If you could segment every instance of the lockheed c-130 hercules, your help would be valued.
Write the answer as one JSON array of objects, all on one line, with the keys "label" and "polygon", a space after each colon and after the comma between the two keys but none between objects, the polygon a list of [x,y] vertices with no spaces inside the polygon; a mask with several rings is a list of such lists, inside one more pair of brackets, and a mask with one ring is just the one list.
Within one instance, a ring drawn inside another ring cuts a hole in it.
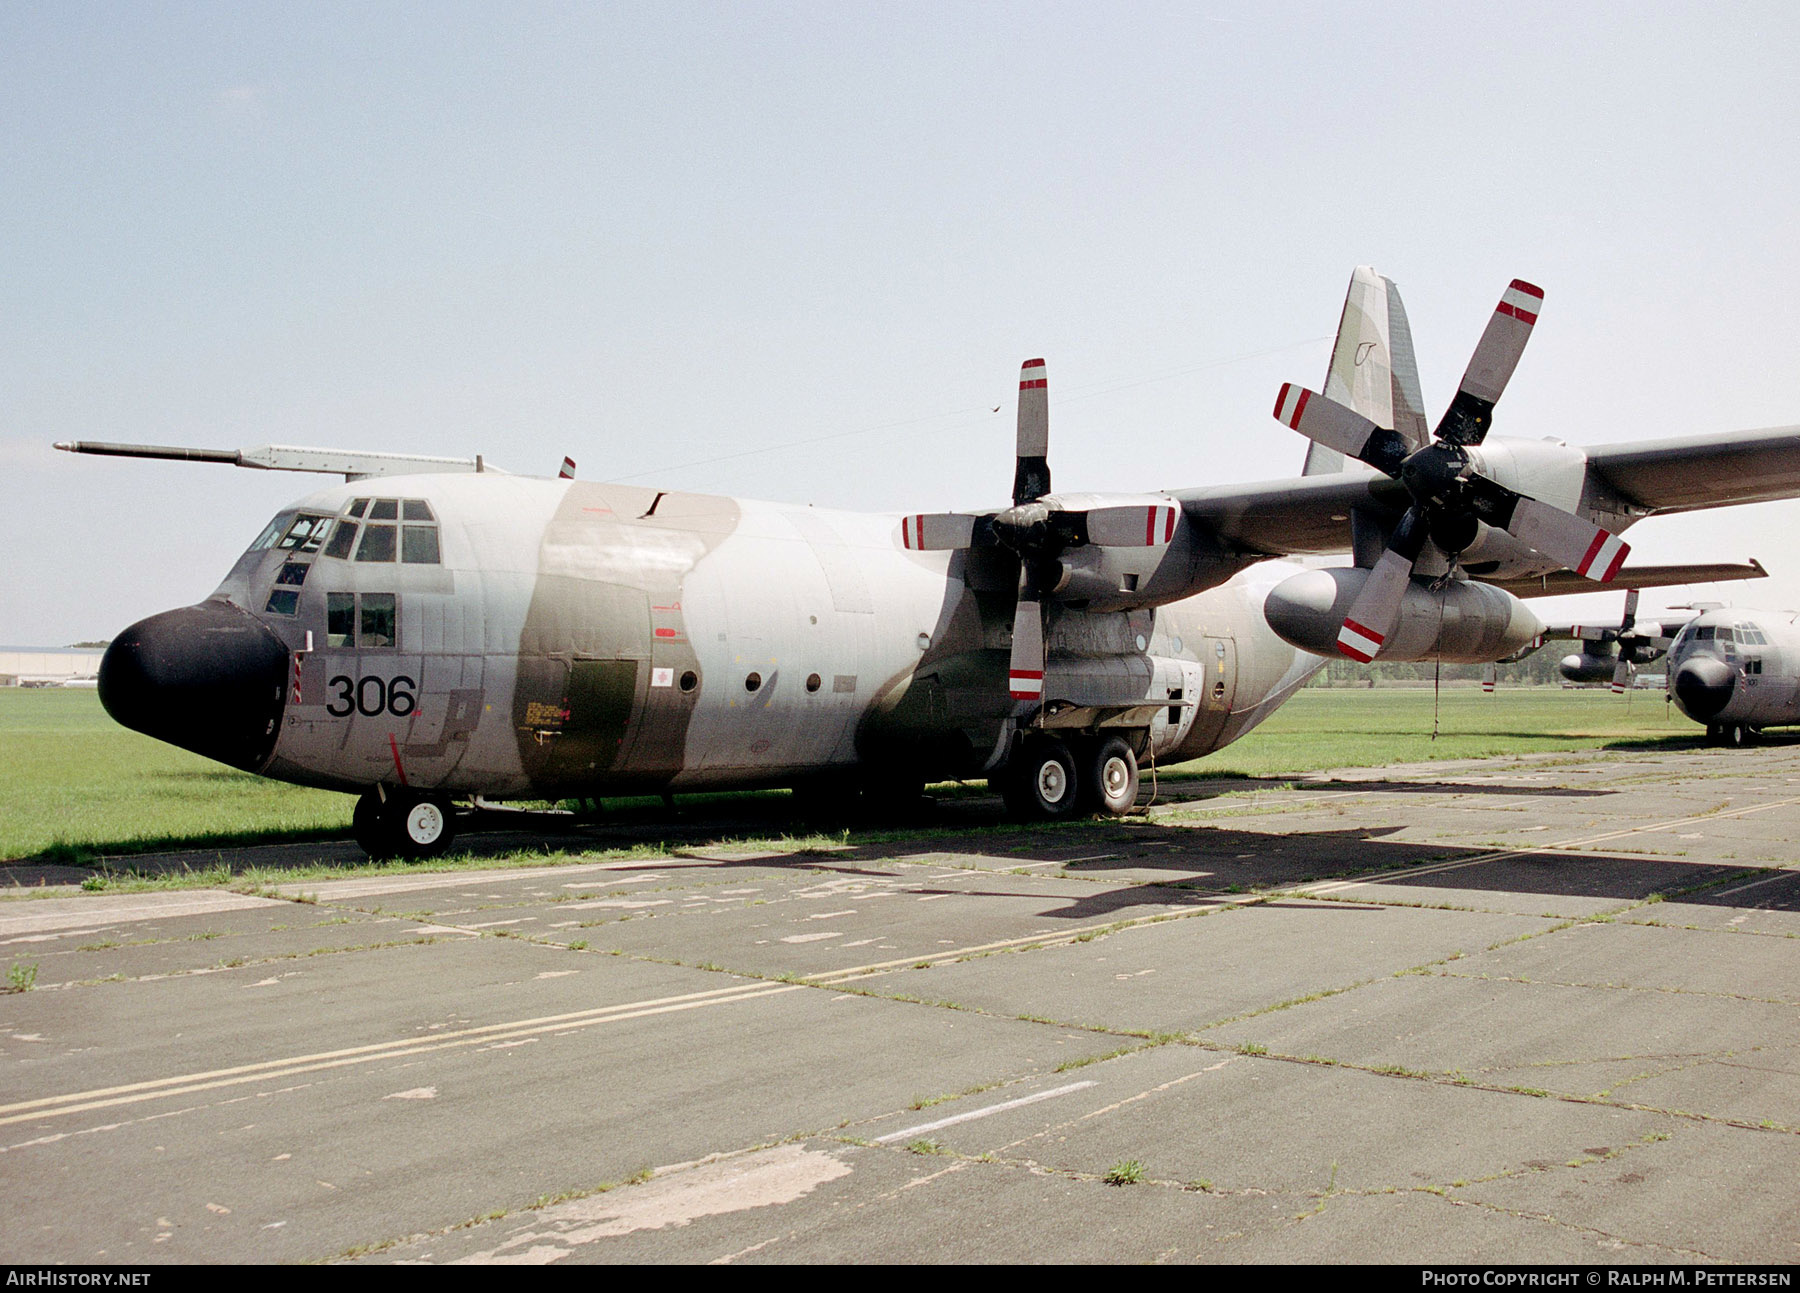
[{"label": "lockheed c-130 hercules", "polygon": [[[567,479],[522,478],[473,461],[274,447],[238,452],[85,443],[63,449],[339,473],[346,479],[279,512],[205,602],[143,619],[115,637],[100,669],[100,699],[120,723],[252,773],[357,794],[356,837],[373,854],[421,857],[444,849],[455,831],[454,803],[779,786],[913,798],[928,779],[987,777],[1017,815],[1051,818],[1133,806],[1140,762],[1191,760],[1252,730],[1339,650],[1358,659],[1493,661],[1522,649],[1543,627],[1517,596],[1571,591],[1598,579],[1629,587],[1744,576],[1745,566],[1630,568],[1617,533],[1648,514],[1791,497],[1800,492],[1800,427],[1589,448],[1486,436],[1491,415],[1534,324],[1542,293],[1521,281],[1508,288],[1442,421],[1427,427],[1405,312],[1392,282],[1363,267],[1354,273],[1322,395],[1284,386],[1275,414],[1314,441],[1301,479],[1122,496],[1051,492],[1044,363],[1022,368],[1012,505],[982,514],[869,515]],[[1353,567],[1305,569],[1270,559],[1348,552]]]}]

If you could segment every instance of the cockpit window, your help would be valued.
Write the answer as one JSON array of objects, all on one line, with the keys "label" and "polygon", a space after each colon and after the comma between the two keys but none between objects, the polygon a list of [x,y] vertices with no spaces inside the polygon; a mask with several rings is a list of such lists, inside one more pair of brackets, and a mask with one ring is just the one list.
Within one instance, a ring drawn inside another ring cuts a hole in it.
[{"label": "cockpit window", "polygon": [[356,522],[346,518],[339,521],[327,546],[324,555],[333,558],[346,559],[350,556],[359,528]]},{"label": "cockpit window", "polygon": [[318,552],[333,518],[318,514],[302,513],[297,516],[278,546],[282,549],[305,553]]},{"label": "cockpit window", "polygon": [[402,561],[409,564],[438,564],[440,560],[437,526],[433,525],[409,525],[403,527]]},{"label": "cockpit window", "polygon": [[359,562],[390,562],[396,559],[396,525],[369,524],[364,526],[361,541],[357,548],[355,560]]},{"label": "cockpit window", "polygon": [[397,560],[407,564],[440,564],[442,560],[438,528],[430,505],[422,499],[357,499],[349,510],[350,515],[367,517],[360,526],[361,541],[357,543],[358,523],[346,517],[338,522],[338,528],[326,556],[349,557],[353,543],[356,562],[391,562]]},{"label": "cockpit window", "polygon": [[263,551],[273,547],[277,539],[285,530],[290,518],[285,514],[276,516],[269,524],[250,547],[249,551]]}]

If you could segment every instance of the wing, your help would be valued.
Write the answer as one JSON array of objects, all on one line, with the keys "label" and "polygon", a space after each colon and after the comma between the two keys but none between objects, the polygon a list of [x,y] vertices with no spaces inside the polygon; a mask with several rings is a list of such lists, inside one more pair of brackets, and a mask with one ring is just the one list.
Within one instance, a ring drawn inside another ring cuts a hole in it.
[{"label": "wing", "polygon": [[[1758,560],[1753,559],[1747,564],[1725,563],[1622,567],[1608,585],[1613,589],[1638,589],[1764,578],[1768,573]],[[1485,579],[1481,580],[1521,598],[1593,592],[1593,584],[1587,579],[1571,571],[1564,570],[1525,579]]]},{"label": "wing", "polygon": [[1186,521],[1232,550],[1269,555],[1316,555],[1346,552],[1351,548],[1351,510],[1362,508],[1397,517],[1405,511],[1409,500],[1404,487],[1383,475],[1356,466],[1343,472],[1251,484],[1172,491],[1171,496],[1181,503]]},{"label": "wing", "polygon": [[1587,449],[1590,494],[1597,485],[1628,503],[1657,514],[1784,499],[1800,495],[1800,425],[1725,434],[1597,446]]}]

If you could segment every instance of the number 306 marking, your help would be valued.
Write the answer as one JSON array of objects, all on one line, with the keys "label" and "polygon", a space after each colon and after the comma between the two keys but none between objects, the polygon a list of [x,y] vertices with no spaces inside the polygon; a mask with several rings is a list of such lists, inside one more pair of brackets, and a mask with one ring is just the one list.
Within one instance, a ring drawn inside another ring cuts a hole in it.
[{"label": "number 306 marking", "polygon": [[398,717],[410,716],[416,709],[415,681],[403,675],[387,680],[374,675],[352,680],[347,674],[330,678],[329,685],[336,692],[326,711],[333,716],[347,716],[354,712],[366,717],[375,717],[385,713]]}]

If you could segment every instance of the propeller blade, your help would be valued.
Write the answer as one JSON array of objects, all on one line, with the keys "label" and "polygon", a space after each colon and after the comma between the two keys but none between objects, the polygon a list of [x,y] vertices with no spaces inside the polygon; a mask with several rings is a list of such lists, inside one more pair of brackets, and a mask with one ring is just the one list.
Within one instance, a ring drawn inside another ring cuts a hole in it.
[{"label": "propeller blade", "polygon": [[1542,289],[1517,278],[1506,289],[1475,350],[1456,395],[1435,433],[1438,439],[1458,445],[1479,445],[1487,435],[1493,407],[1503,392],[1523,352],[1541,308],[1544,295]]},{"label": "propeller blade", "polygon": [[576,463],[571,457],[565,456],[562,461],[559,475],[559,479],[573,479],[576,472]]},{"label": "propeller blade", "polygon": [[1276,419],[1320,445],[1369,464],[1390,475],[1396,475],[1409,450],[1405,440],[1395,432],[1384,428],[1346,406],[1292,383],[1283,383],[1274,410]]},{"label": "propeller blade", "polygon": [[916,551],[939,551],[966,548],[970,546],[977,517],[964,514],[914,514],[903,517],[901,530],[903,545],[906,549]]},{"label": "propeller blade", "polygon": [[1084,512],[1087,542],[1107,547],[1149,547],[1166,545],[1172,540],[1180,510],[1178,504],[1170,503],[1093,508]]},{"label": "propeller blade", "polygon": [[1612,677],[1611,690],[1614,694],[1623,694],[1629,687],[1634,670],[1631,662],[1623,650]]},{"label": "propeller blade", "polygon": [[1497,680],[1497,664],[1491,662],[1485,666],[1483,677],[1482,689],[1484,693],[1491,694],[1495,691]]},{"label": "propeller blade", "polygon": [[1042,614],[1037,588],[1031,577],[1028,562],[1022,562],[1018,600],[1015,609],[1009,672],[1009,691],[1012,699],[1033,701],[1042,700],[1045,657]]},{"label": "propeller blade", "polygon": [[1340,629],[1336,645],[1341,653],[1361,663],[1368,663],[1378,654],[1397,621],[1413,567],[1425,538],[1425,517],[1417,506],[1407,512],[1350,608]]},{"label": "propeller blade", "polygon": [[1527,497],[1519,495],[1506,530],[1534,550],[1560,562],[1566,567],[1594,581],[1604,583],[1613,578],[1629,553],[1630,545],[1586,519]]},{"label": "propeller blade", "polygon": [[1016,466],[1013,499],[1015,506],[1036,502],[1051,491],[1050,472],[1047,460],[1047,390],[1044,359],[1027,360],[1022,367],[1019,392],[1016,439]]},{"label": "propeller blade", "polygon": [[1621,633],[1627,633],[1635,627],[1635,617],[1641,590],[1634,588],[1627,591],[1620,628]]}]

